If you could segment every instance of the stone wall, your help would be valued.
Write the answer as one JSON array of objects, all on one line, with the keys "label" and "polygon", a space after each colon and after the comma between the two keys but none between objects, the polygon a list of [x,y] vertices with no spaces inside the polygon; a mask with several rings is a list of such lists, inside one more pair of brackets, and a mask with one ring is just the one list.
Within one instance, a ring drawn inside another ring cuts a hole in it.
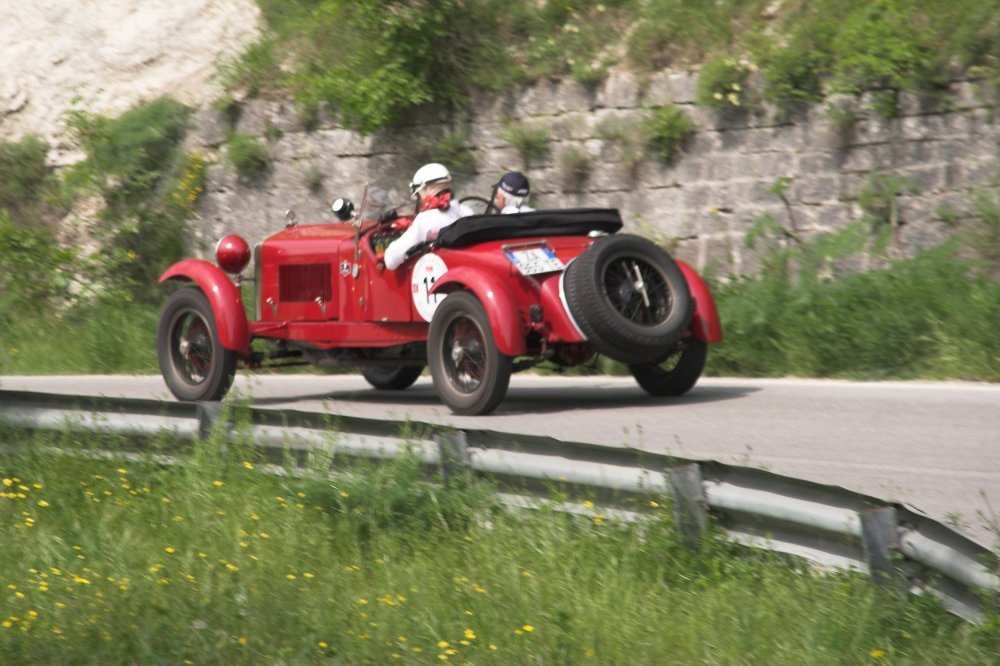
[{"label": "stone wall", "polygon": [[[825,103],[790,114],[764,105],[755,111],[721,113],[694,105],[695,74],[662,72],[643,82],[627,72],[613,75],[601,86],[592,90],[570,81],[549,81],[473,105],[474,111],[456,117],[424,111],[403,129],[363,137],[322,118],[317,128],[307,132],[287,102],[248,101],[235,127],[269,142],[275,159],[268,173],[254,182],[243,182],[222,165],[226,125],[220,111],[200,110],[193,148],[221,158],[209,171],[209,181],[201,207],[203,250],[224,233],[239,232],[254,244],[283,225],[285,209],[295,209],[300,221],[330,221],[329,202],[339,195],[359,201],[365,180],[394,186],[401,201],[413,171],[429,158],[434,141],[452,132],[465,132],[476,164],[475,173],[456,173],[456,194],[489,196],[489,187],[505,169],[525,170],[533,185],[533,203],[540,207],[605,206],[620,208],[628,228],[673,239],[675,255],[701,268],[729,274],[754,272],[759,258],[744,245],[745,232],[765,213],[803,237],[839,228],[863,215],[857,196],[875,174],[889,174],[912,185],[912,190],[897,198],[900,224],[894,252],[906,253],[941,242],[970,214],[973,192],[992,183],[998,164],[1000,127],[974,82],[956,81],[945,101],[905,96],[899,117],[888,120],[863,112],[849,126],[834,123]],[[679,104],[698,126],[681,156],[668,165],[649,154],[635,164],[608,130],[634,128],[654,107]],[[526,163],[505,137],[511,122],[546,129],[550,138],[548,157]],[[590,175],[583,181],[564,177],[565,156],[573,152],[591,157]],[[779,178],[790,178],[783,200],[771,191]]]}]

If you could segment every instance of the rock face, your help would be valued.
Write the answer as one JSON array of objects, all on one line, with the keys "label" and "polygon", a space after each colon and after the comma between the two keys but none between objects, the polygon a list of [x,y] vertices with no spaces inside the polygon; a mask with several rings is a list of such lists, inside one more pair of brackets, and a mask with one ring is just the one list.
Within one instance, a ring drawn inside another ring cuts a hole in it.
[{"label": "rock face", "polygon": [[[198,109],[190,147],[213,161],[195,227],[196,251],[208,250],[223,233],[238,232],[254,244],[282,226],[285,209],[296,209],[300,221],[332,221],[328,202],[341,195],[359,201],[366,181],[395,187],[397,200],[405,202],[406,184],[418,165],[441,154],[434,149],[442,138],[464,136],[468,167],[456,168],[456,194],[489,197],[491,184],[508,168],[525,171],[533,184],[533,203],[540,207],[604,206],[621,208],[628,227],[672,240],[676,256],[722,274],[754,272],[761,258],[743,242],[747,233],[765,214],[802,238],[840,228],[864,215],[858,199],[876,181],[899,184],[899,193],[880,203],[898,213],[893,251],[903,254],[941,241],[969,216],[975,190],[992,182],[998,163],[1000,124],[976,82],[955,81],[946,102],[904,96],[899,117],[886,119],[864,113],[836,123],[824,104],[789,113],[765,106],[749,111],[714,112],[694,105],[697,73],[664,71],[643,80],[628,72],[615,72],[599,86],[585,87],[572,81],[543,81],[524,89],[476,101],[468,111],[448,118],[431,112],[414,113],[409,126],[362,137],[325,118],[308,131],[288,102],[251,100],[244,105],[235,129],[268,144],[273,159],[266,174],[248,183],[223,166],[230,119],[207,105],[222,93],[216,75],[219,66],[258,36],[259,11],[254,0],[36,0],[0,3],[0,140],[14,139],[32,131],[56,146],[50,157],[58,165],[78,158],[62,136],[61,114],[73,107],[115,116],[135,104],[168,93]],[[674,103],[695,122],[697,130],[677,159],[665,164],[645,147],[625,140],[655,108]],[[548,137],[548,152],[526,160],[516,146],[511,127],[538,129]]]},{"label": "rock face", "polygon": [[[744,241],[749,230],[766,214],[802,239],[841,228],[869,213],[859,203],[860,194],[879,182],[892,182],[899,192],[877,203],[898,211],[898,224],[889,253],[901,256],[941,242],[969,217],[976,190],[995,183],[1000,125],[975,82],[955,81],[946,102],[904,96],[899,117],[888,119],[861,112],[848,123],[835,123],[826,104],[789,113],[765,106],[752,111],[721,113],[695,106],[696,73],[662,72],[641,84],[629,73],[614,74],[600,87],[590,90],[570,81],[545,81],[502,98],[482,101],[461,118],[428,118],[407,127],[363,137],[325,121],[309,133],[297,126],[293,111],[281,102],[250,102],[236,127],[269,143],[274,160],[268,173],[254,183],[243,182],[220,165],[212,166],[202,208],[205,245],[234,230],[256,243],[282,226],[285,209],[296,209],[300,220],[333,221],[328,202],[339,195],[358,200],[366,180],[394,186],[405,196],[405,185],[439,138],[458,132],[464,135],[476,166],[469,173],[456,173],[456,194],[489,197],[490,187],[506,169],[522,169],[531,179],[533,203],[540,207],[605,206],[621,208],[628,229],[672,240],[675,256],[720,274],[754,273],[759,265],[761,250],[750,250]],[[653,109],[673,103],[687,113],[698,128],[678,158],[666,164],[642,146],[631,154],[619,137],[636,128]],[[544,130],[549,139],[547,155],[525,160],[511,143],[510,124]],[[217,112],[204,111],[194,140],[206,151],[217,145]],[[582,160],[587,167],[583,176],[567,178],[567,165]],[[849,269],[870,265],[864,256]],[[779,178],[786,185],[776,194]]]},{"label": "rock face", "polygon": [[135,104],[168,93],[190,105],[206,104],[221,93],[217,77],[218,66],[258,36],[259,11],[254,0],[36,0],[0,2],[0,140],[14,139],[28,133],[40,134],[56,147],[53,161],[71,161],[74,156],[61,154],[68,148],[62,138],[62,114],[72,107],[115,117]]}]

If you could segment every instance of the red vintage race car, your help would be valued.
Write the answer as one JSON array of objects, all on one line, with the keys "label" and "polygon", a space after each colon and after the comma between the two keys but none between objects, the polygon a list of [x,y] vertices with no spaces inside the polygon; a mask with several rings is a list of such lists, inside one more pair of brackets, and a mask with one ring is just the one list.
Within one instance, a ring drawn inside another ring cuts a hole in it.
[{"label": "red vintage race car", "polygon": [[[252,259],[248,243],[234,234],[220,240],[214,262],[188,258],[170,267],[159,280],[187,283],[171,295],[162,309],[157,338],[159,364],[166,383],[176,398],[186,401],[220,400],[231,386],[237,367],[257,368],[295,363],[357,367],[376,390],[401,390],[413,384],[427,365],[441,400],[457,414],[485,414],[496,408],[506,394],[511,374],[548,361],[565,367],[585,363],[599,353],[627,364],[641,387],[655,396],[682,395],[694,385],[704,369],[708,344],[722,340],[721,326],[712,294],[698,273],[643,237],[617,233],[623,225],[618,210],[597,208],[545,210],[509,215],[472,215],[442,230],[438,238],[415,248],[397,271],[383,268],[380,252],[412,222],[412,214],[357,212],[347,199],[333,203],[339,223],[296,225],[293,221],[253,249],[253,278],[240,275]],[[240,284],[251,279],[255,287],[252,319],[246,314]]]}]

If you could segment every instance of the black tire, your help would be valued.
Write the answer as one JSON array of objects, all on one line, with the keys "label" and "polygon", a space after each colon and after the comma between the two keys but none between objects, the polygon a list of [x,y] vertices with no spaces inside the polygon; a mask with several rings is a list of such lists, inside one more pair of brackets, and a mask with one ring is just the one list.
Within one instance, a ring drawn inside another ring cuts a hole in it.
[{"label": "black tire", "polygon": [[631,235],[613,235],[599,239],[594,245],[571,262],[564,277],[565,296],[572,316],[593,347],[610,358],[627,363],[647,363],[659,357],[685,334],[690,324],[694,303],[682,272],[667,252],[647,239]]},{"label": "black tire", "polygon": [[208,300],[198,288],[188,287],[175,292],[168,300],[161,311],[157,334],[157,350],[160,369],[166,383],[174,396],[183,401],[218,401],[227,393],[234,379],[238,353],[224,348],[219,341],[216,323]]},{"label": "black tire", "polygon": [[690,390],[700,378],[706,364],[708,344],[690,335],[682,340],[663,358],[653,362],[629,365],[629,369],[639,385],[648,393],[654,396],[679,396]]},{"label": "black tire", "polygon": [[412,386],[421,375],[423,370],[423,366],[399,366],[397,367],[361,367],[361,373],[367,382],[376,389],[383,390],[403,390]]},{"label": "black tire", "polygon": [[512,370],[512,358],[498,351],[486,311],[474,295],[465,291],[458,291],[447,296],[436,309],[429,328],[428,339],[428,361],[434,384],[440,398],[456,414],[479,415],[491,412],[501,402],[507,391]]}]

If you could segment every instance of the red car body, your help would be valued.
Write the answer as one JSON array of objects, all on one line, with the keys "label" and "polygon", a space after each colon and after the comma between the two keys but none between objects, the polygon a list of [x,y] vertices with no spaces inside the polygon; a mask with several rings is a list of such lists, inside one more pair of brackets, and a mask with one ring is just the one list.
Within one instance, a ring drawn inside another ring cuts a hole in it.
[{"label": "red car body", "polygon": [[[359,366],[375,388],[392,389],[408,387],[429,362],[439,394],[456,413],[486,413],[496,407],[505,392],[510,373],[545,361],[574,366],[601,352],[628,363],[642,386],[656,395],[677,395],[692,387],[704,366],[705,346],[723,338],[718,313],[708,287],[698,273],[645,240],[615,233],[622,226],[617,210],[577,209],[463,218],[441,232],[440,238],[393,271],[383,268],[380,252],[413,218],[405,217],[375,221],[290,226],[266,239],[254,250],[254,317],[247,317],[240,286],[226,272],[239,273],[249,261],[249,247],[236,235],[221,240],[215,262],[188,258],[168,268],[160,281],[182,281],[193,287],[176,293],[165,306],[158,333],[159,364],[169,387],[181,400],[218,400],[229,389],[238,361],[249,367],[290,361]],[[597,244],[605,259],[587,257],[588,272],[571,267]],[[679,382],[672,365],[694,356]],[[440,304],[447,301],[449,323],[436,326]],[[652,371],[659,388],[647,386],[639,374]],[[272,351],[254,350],[254,340],[270,340]]]}]

